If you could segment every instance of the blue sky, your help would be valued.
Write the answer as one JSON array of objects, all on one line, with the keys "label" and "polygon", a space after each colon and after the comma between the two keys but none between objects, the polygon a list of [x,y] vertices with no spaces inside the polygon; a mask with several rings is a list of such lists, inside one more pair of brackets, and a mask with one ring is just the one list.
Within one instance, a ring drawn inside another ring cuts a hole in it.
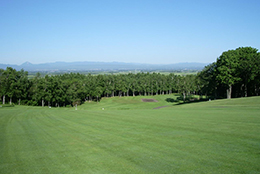
[{"label": "blue sky", "polygon": [[24,0],[0,0],[0,63],[11,64],[21,64],[27,61],[34,63],[41,63],[61,61],[70,62],[77,61],[126,62],[160,64],[164,64],[184,62],[191,62],[212,63],[220,56],[222,52],[231,49],[244,46],[249,46],[260,49],[260,24],[259,20],[260,16],[260,0],[197,0],[160,0],[156,1],[150,0],[130,0],[126,1],[122,0],[118,1],[108,0],[101,1],[95,0],[90,1],[86,0],[81,1],[51,0],[34,0],[30,1]]}]

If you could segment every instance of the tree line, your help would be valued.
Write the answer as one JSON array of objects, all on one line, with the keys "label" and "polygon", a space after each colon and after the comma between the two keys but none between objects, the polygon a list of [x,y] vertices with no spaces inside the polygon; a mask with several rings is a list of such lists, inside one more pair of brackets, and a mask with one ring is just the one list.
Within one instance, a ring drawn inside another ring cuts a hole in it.
[{"label": "tree line", "polygon": [[12,105],[12,101],[17,104],[22,104],[40,106],[63,106],[79,104],[86,101],[92,101],[94,100],[98,102],[102,97],[127,96],[133,96],[140,95],[144,96],[151,95],[161,95],[175,93],[182,93],[185,97],[188,95],[197,93],[198,91],[194,83],[195,81],[196,75],[191,75],[183,76],[172,74],[166,75],[158,73],[141,73],[133,74],[133,73],[113,75],[90,75],[92,74],[85,75],[77,73],[69,73],[52,76],[46,75],[43,78],[39,72],[33,79],[28,79],[28,72],[24,71],[25,70],[17,71],[9,66],[6,70],[0,69],[0,92],[2,103],[4,104],[8,102]]},{"label": "tree line", "polygon": [[206,95],[207,97],[220,98],[243,97],[259,95],[260,85],[260,55],[257,49],[250,47],[241,47],[234,50],[229,50],[225,52],[213,63],[205,67],[202,71],[195,75],[189,75],[183,76],[172,73],[167,75],[158,73],[141,73],[133,74],[133,73],[113,75],[90,75],[92,74],[85,75],[77,73],[69,73],[53,76],[45,75],[43,78],[39,72],[34,78],[28,80],[28,72],[23,70],[17,71],[9,66],[6,70],[0,69],[0,97],[3,104],[8,102],[11,103],[39,106],[69,106],[82,103],[86,101],[99,101],[102,97],[127,96],[133,96],[140,95],[144,96],[151,95],[160,95],[176,93],[181,94],[184,101],[193,94]]},{"label": "tree line", "polygon": [[260,91],[260,54],[256,48],[248,47],[240,47],[234,50],[229,50],[224,52],[218,57],[216,61],[205,67],[202,71],[197,74],[197,78],[198,78],[201,84],[201,91],[206,95],[210,95],[215,97],[213,98],[226,98],[237,97],[258,96]]}]

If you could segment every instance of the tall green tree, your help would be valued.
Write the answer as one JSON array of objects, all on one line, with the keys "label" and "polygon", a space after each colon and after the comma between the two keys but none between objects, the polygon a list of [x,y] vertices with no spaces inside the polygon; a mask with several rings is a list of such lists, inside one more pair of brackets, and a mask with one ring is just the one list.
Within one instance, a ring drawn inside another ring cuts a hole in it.
[{"label": "tall green tree", "polygon": [[4,70],[2,69],[0,69],[0,102],[2,99],[2,95],[3,97],[5,92],[4,88],[5,84],[4,83]]},{"label": "tall green tree", "polygon": [[238,51],[234,50],[229,50],[227,51],[222,53],[222,54],[217,60],[217,78],[220,82],[226,86],[227,90],[227,98],[229,99],[231,98],[232,90],[232,86],[236,83],[242,79],[240,78],[238,73],[239,61]]},{"label": "tall green tree", "polygon": [[7,95],[9,98],[9,103],[12,104],[12,97],[14,96],[17,83],[18,75],[17,71],[14,69],[10,67],[7,67],[5,71],[3,73],[3,104],[5,104],[5,96]]},{"label": "tall green tree", "polygon": [[18,77],[16,87],[15,94],[18,99],[18,104],[20,105],[22,99],[26,99],[28,92],[29,85],[28,76],[28,72],[23,70],[22,68],[21,70],[16,73],[18,73]]},{"label": "tall green tree", "polygon": [[235,50],[238,52],[239,66],[236,68],[238,68],[239,76],[241,79],[242,85],[241,87],[244,92],[243,91],[245,97],[247,97],[248,93],[248,84],[252,81],[254,80],[257,75],[258,70],[259,71],[258,59],[258,51],[256,48],[248,47],[240,47]]},{"label": "tall green tree", "polygon": [[30,92],[30,94],[29,95],[31,99],[31,101],[29,101],[29,104],[34,105],[38,105],[39,101],[41,98],[40,94],[38,94],[42,91],[41,90],[39,87],[41,76],[41,75],[38,71],[36,75],[31,81]]},{"label": "tall green tree", "polygon": [[216,63],[214,62],[206,66],[205,67],[202,71],[197,74],[197,87],[200,92],[207,96],[210,95],[214,95],[214,98],[218,97],[217,96],[217,85],[218,83],[216,77]]}]

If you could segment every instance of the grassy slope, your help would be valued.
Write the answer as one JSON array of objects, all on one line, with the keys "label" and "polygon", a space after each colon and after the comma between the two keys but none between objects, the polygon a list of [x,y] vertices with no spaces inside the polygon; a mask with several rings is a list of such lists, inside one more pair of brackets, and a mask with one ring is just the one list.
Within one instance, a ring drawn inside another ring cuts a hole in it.
[{"label": "grassy slope", "polygon": [[[95,109],[94,104],[88,104],[78,108],[80,110],[56,108],[24,107],[0,108],[0,173],[260,173],[260,151],[260,97],[254,97],[241,99],[221,100],[191,104],[177,105],[157,110],[151,109],[156,105],[152,103],[138,103],[130,98],[118,99],[104,99]],[[163,99],[157,106],[166,104]],[[85,110],[92,105],[95,110]],[[99,109],[101,105],[109,109],[103,110]],[[130,108],[125,111],[121,108]]]},{"label": "grassy slope", "polygon": [[[158,95],[156,96],[145,96],[125,97],[119,97],[107,98],[103,98],[99,103],[93,102],[87,102],[79,107],[78,109],[89,110],[100,110],[103,108],[106,110],[124,110],[143,109],[151,109],[162,106],[173,106],[171,105],[178,103],[176,102],[167,102],[167,99],[171,101],[176,101],[179,96],[175,95]],[[141,102],[143,98],[147,99],[151,98],[155,99],[159,102]]]}]

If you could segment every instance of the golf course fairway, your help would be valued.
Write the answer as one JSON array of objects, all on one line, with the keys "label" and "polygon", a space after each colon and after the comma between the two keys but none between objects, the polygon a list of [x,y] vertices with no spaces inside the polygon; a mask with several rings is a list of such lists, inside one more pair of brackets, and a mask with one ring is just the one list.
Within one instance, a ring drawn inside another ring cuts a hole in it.
[{"label": "golf course fairway", "polygon": [[[110,98],[102,99],[100,103],[87,103],[77,108],[56,108],[23,106],[5,107],[0,107],[0,173],[7,174],[24,173],[28,174],[33,173],[127,173],[133,174],[144,173],[251,173],[260,173],[260,97],[251,97],[245,98],[216,100],[176,105],[169,102],[165,103],[165,98],[156,98],[157,103],[143,103],[140,98],[128,97]],[[160,109],[152,109],[159,106],[166,106]]]}]

